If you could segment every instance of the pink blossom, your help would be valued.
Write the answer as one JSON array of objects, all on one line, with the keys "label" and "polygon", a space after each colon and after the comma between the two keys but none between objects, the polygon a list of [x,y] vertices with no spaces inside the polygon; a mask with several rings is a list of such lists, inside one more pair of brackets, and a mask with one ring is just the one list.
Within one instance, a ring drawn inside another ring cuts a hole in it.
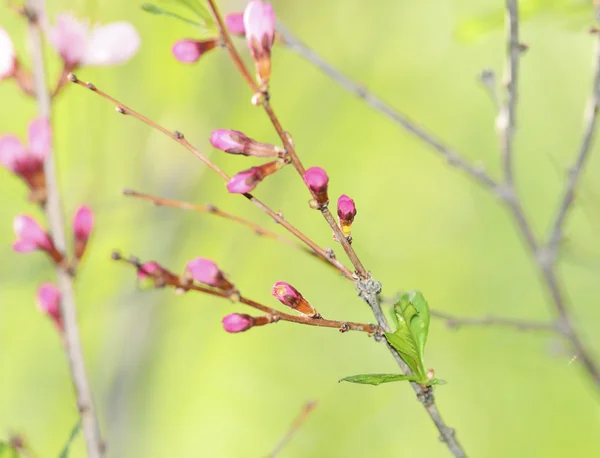
[{"label": "pink blossom", "polygon": [[251,0],[245,9],[243,19],[247,43],[256,65],[256,70],[259,81],[263,84],[268,83],[271,69],[271,48],[274,42],[275,24],[275,15],[271,4],[263,2],[260,0]]},{"label": "pink blossom", "polygon": [[13,249],[18,252],[22,253],[26,253],[38,250],[49,252],[54,250],[53,244],[48,234],[39,224],[35,219],[27,215],[22,214],[17,216],[14,220],[13,226],[17,239],[13,244]]},{"label": "pink blossom", "polygon": [[157,263],[152,261],[144,263],[140,266],[137,272],[138,279],[144,280],[150,276],[152,276],[157,272],[161,272],[165,269]]},{"label": "pink blossom", "polygon": [[55,285],[51,283],[44,283],[38,288],[37,295],[37,305],[39,310],[50,317],[60,331],[63,331],[63,322],[60,308],[61,298],[61,293]]},{"label": "pink blossom", "polygon": [[57,16],[56,24],[48,32],[48,38],[63,60],[66,67],[71,70],[79,66],[90,66],[115,65],[125,63],[133,57],[139,48],[140,44],[140,37],[132,25],[127,22],[115,22],[100,26],[89,26],[89,21],[81,21],[69,14],[63,13]]},{"label": "pink blossom", "polygon": [[93,228],[94,224],[94,216],[93,211],[88,207],[82,204],[77,210],[73,219],[73,232],[76,240],[87,242],[89,238]]},{"label": "pink blossom", "polygon": [[234,286],[225,278],[225,274],[221,271],[215,262],[206,258],[198,257],[187,263],[186,268],[187,274],[194,280],[200,283],[227,291],[233,290]]},{"label": "pink blossom", "polygon": [[244,16],[244,12],[239,12],[237,13],[230,13],[225,16],[225,23],[231,34],[238,35],[245,35]]},{"label": "pink blossom", "polygon": [[216,148],[231,154],[239,154],[247,156],[264,157],[274,157],[283,152],[283,150],[273,145],[255,141],[239,131],[223,129],[217,129],[212,132],[210,139],[210,143]]},{"label": "pink blossom", "polygon": [[5,29],[0,26],[0,81],[6,78],[13,76],[16,69],[16,57],[13,43],[9,35]]},{"label": "pink blossom", "polygon": [[230,333],[236,333],[245,331],[249,329],[253,326],[254,317],[244,314],[233,313],[224,317],[222,321],[223,326],[226,331]]},{"label": "pink blossom", "polygon": [[198,61],[203,54],[212,49],[217,45],[217,39],[212,39],[203,41],[199,41],[188,39],[176,41],[172,48],[172,53],[177,60],[183,63],[193,63]]},{"label": "pink blossom", "polygon": [[318,203],[322,205],[328,202],[328,183],[329,179],[327,173],[321,167],[313,167],[306,170],[304,177],[304,181],[315,196]]},{"label": "pink blossom", "polygon": [[280,281],[275,283],[272,289],[272,295],[276,298],[283,304],[307,316],[314,317],[320,316],[316,311],[293,286],[286,282]]}]

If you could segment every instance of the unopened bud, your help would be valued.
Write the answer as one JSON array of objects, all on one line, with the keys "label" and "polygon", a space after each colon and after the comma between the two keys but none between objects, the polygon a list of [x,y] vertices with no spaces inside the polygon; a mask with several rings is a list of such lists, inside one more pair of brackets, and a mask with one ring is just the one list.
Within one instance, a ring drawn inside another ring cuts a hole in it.
[{"label": "unopened bud", "polygon": [[321,167],[314,167],[307,169],[304,175],[304,181],[314,195],[317,203],[320,207],[328,203],[328,183],[329,179],[327,173]]},{"label": "unopened bud", "polygon": [[37,305],[39,310],[50,318],[61,333],[64,328],[60,307],[61,299],[61,293],[55,285],[51,283],[44,283],[38,288],[37,295]]},{"label": "unopened bud", "polygon": [[236,333],[243,332],[253,327],[263,326],[278,321],[274,317],[269,315],[256,317],[244,314],[233,313],[224,317],[222,323],[225,330],[230,333]]},{"label": "unopened bud", "polygon": [[94,225],[94,215],[91,209],[84,205],[78,208],[73,219],[73,228],[75,247],[75,257],[78,261],[81,259],[84,253],[90,236]]},{"label": "unopened bud", "polygon": [[235,193],[244,194],[251,191],[265,178],[281,169],[285,164],[285,162],[281,160],[274,161],[240,172],[231,178],[227,184],[227,188],[230,193]]},{"label": "unopened bud", "polygon": [[277,157],[284,150],[274,145],[258,142],[248,137],[241,132],[233,130],[221,129],[217,129],[212,132],[210,139],[210,143],[216,148],[228,153],[247,156],[264,157]]},{"label": "unopened bud", "polygon": [[259,0],[251,0],[244,11],[243,20],[247,43],[255,63],[257,76],[259,83],[266,86],[269,80],[271,69],[271,48],[274,42],[275,26],[275,15],[271,4],[263,2]]},{"label": "unopened bud", "polygon": [[319,318],[320,316],[318,313],[298,291],[292,286],[288,282],[279,282],[275,283],[272,289],[272,295],[278,299],[283,304],[293,309],[306,316],[314,318]]},{"label": "unopened bud", "polygon": [[338,208],[337,212],[341,229],[344,236],[349,237],[351,233],[351,227],[357,212],[354,201],[346,195],[341,195],[338,200],[337,207]]},{"label": "unopened bud", "polygon": [[216,263],[209,259],[197,257],[191,261],[186,265],[186,274],[188,275],[194,280],[206,285],[215,287],[225,291],[230,291],[234,290],[234,285],[227,280],[224,273],[219,268]]},{"label": "unopened bud", "polygon": [[212,38],[212,39],[200,41],[188,39],[177,41],[172,48],[172,54],[177,60],[183,63],[193,63],[198,61],[202,55],[216,47],[218,43],[217,38]]}]

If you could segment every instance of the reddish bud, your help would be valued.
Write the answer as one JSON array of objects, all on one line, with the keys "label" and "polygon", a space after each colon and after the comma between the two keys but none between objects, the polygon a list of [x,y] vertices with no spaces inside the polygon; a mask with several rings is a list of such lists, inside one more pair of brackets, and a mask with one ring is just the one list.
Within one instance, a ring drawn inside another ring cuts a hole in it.
[{"label": "reddish bud", "polygon": [[212,132],[210,139],[210,143],[216,148],[231,154],[237,154],[246,156],[265,157],[275,157],[285,151],[274,145],[258,142],[248,137],[241,132],[233,130],[221,129],[217,129]]},{"label": "reddish bud", "polygon": [[84,205],[78,208],[73,219],[73,228],[75,243],[75,257],[78,261],[83,255],[94,225],[94,215],[91,209]]},{"label": "reddish bud", "polygon": [[36,220],[27,215],[22,214],[15,217],[13,225],[15,234],[17,235],[17,239],[12,246],[15,251],[22,253],[26,253],[39,250],[51,253],[55,250],[53,243],[46,231],[42,228]]},{"label": "reddish bud", "polygon": [[272,295],[278,299],[283,304],[293,309],[306,316],[314,318],[321,317],[318,313],[303,297],[295,288],[288,283],[282,281],[275,283],[272,289]]},{"label": "reddish bud", "polygon": [[55,285],[51,283],[44,283],[39,288],[37,292],[37,303],[38,309],[52,319],[58,330],[62,332],[64,328],[62,318],[60,307],[61,299],[61,293]]},{"label": "reddish bud", "polygon": [[224,273],[219,268],[216,263],[209,259],[198,257],[187,263],[186,273],[194,280],[200,283],[218,288],[225,291],[230,291],[234,289],[234,285],[227,280]]},{"label": "reddish bud", "polygon": [[178,276],[166,269],[156,262],[150,261],[139,266],[137,272],[137,276],[140,283],[141,287],[160,288],[167,285],[171,286],[178,287],[180,282]]},{"label": "reddish bud", "polygon": [[304,180],[308,187],[314,195],[316,200],[319,205],[326,205],[328,202],[328,183],[329,179],[327,173],[321,167],[311,167],[304,173]]},{"label": "reddish bud", "polygon": [[51,147],[51,130],[48,119],[41,117],[35,119],[29,124],[28,135],[28,146],[24,145],[16,136],[8,135],[0,137],[0,164],[25,181],[30,189],[30,199],[35,202],[44,203],[46,198],[46,187],[45,178],[43,170],[44,161]]},{"label": "reddish bud", "polygon": [[282,161],[274,161],[240,172],[232,177],[227,184],[227,188],[230,193],[237,193],[244,194],[253,190],[263,179],[281,169],[286,163]]},{"label": "reddish bud", "polygon": [[262,326],[276,321],[278,320],[269,315],[266,316],[254,317],[244,314],[233,313],[224,317],[222,323],[225,330],[230,333],[234,333],[243,332],[253,327]]},{"label": "reddish bud", "polygon": [[271,69],[271,48],[274,42],[275,26],[275,15],[271,4],[263,2],[259,0],[251,0],[245,10],[243,19],[247,43],[255,62],[258,81],[263,85],[267,85],[269,80]]},{"label": "reddish bud", "polygon": [[239,12],[237,13],[230,13],[225,16],[225,23],[230,33],[234,35],[238,35],[242,36],[245,35],[244,16],[244,12]]},{"label": "reddish bud", "polygon": [[172,53],[177,60],[183,63],[193,63],[198,61],[202,55],[216,47],[218,43],[217,39],[214,38],[209,40],[199,41],[188,39],[177,41],[172,48]]},{"label": "reddish bud", "polygon": [[346,195],[341,195],[338,200],[337,206],[338,208],[337,212],[339,219],[340,226],[343,234],[346,237],[350,236],[351,232],[351,226],[357,213],[354,201]]}]

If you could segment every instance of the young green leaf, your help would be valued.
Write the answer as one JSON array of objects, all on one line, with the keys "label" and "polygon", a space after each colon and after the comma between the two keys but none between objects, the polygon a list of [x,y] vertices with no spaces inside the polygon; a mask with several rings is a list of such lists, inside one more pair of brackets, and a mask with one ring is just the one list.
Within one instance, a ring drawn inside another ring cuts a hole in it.
[{"label": "young green leaf", "polygon": [[76,423],[76,424],[73,428],[69,437],[59,456],[59,458],[69,458],[70,448],[74,440],[77,436],[80,431],[81,427],[81,420]]},{"label": "young green leaf", "polygon": [[191,20],[180,15],[164,9],[153,4],[149,3],[145,3],[140,7],[145,11],[151,14],[159,15],[163,15],[169,17],[180,20],[191,25],[198,27],[204,28],[204,25],[198,22]]},{"label": "young green leaf", "polygon": [[385,383],[400,381],[418,381],[418,377],[413,375],[395,374],[362,374],[358,375],[345,377],[339,380],[339,382],[343,382],[343,381],[360,384],[367,384],[376,386]]}]

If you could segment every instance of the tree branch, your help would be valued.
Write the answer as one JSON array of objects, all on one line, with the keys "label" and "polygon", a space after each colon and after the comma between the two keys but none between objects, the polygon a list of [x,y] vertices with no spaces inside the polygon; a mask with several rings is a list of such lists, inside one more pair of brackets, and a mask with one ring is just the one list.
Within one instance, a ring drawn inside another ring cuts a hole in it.
[{"label": "tree branch", "polygon": [[490,327],[494,326],[507,327],[520,331],[539,331],[556,332],[561,333],[562,329],[555,323],[532,320],[527,320],[512,318],[498,317],[489,315],[481,317],[463,317],[443,312],[431,310],[430,312],[431,316],[444,321],[448,327],[457,329],[464,326],[469,327]]},{"label": "tree branch", "polygon": [[[77,321],[76,308],[73,285],[73,280],[68,272],[59,266],[57,270],[58,286],[61,292],[61,313],[64,324],[64,334],[65,350],[68,358],[71,376],[77,399],[77,403],[80,414],[89,458],[104,458],[105,447],[102,439],[86,370]],[[26,14],[29,20],[29,37],[32,49],[33,69],[36,97],[40,115],[51,121],[51,111],[50,96],[47,90],[41,29],[39,20],[44,17],[45,11],[44,0],[28,0],[26,4]],[[55,170],[54,156],[53,151],[49,152],[44,164],[44,171],[47,189],[47,201],[45,210],[51,234],[56,248],[62,252],[66,252],[66,242],[59,190]]]}]

